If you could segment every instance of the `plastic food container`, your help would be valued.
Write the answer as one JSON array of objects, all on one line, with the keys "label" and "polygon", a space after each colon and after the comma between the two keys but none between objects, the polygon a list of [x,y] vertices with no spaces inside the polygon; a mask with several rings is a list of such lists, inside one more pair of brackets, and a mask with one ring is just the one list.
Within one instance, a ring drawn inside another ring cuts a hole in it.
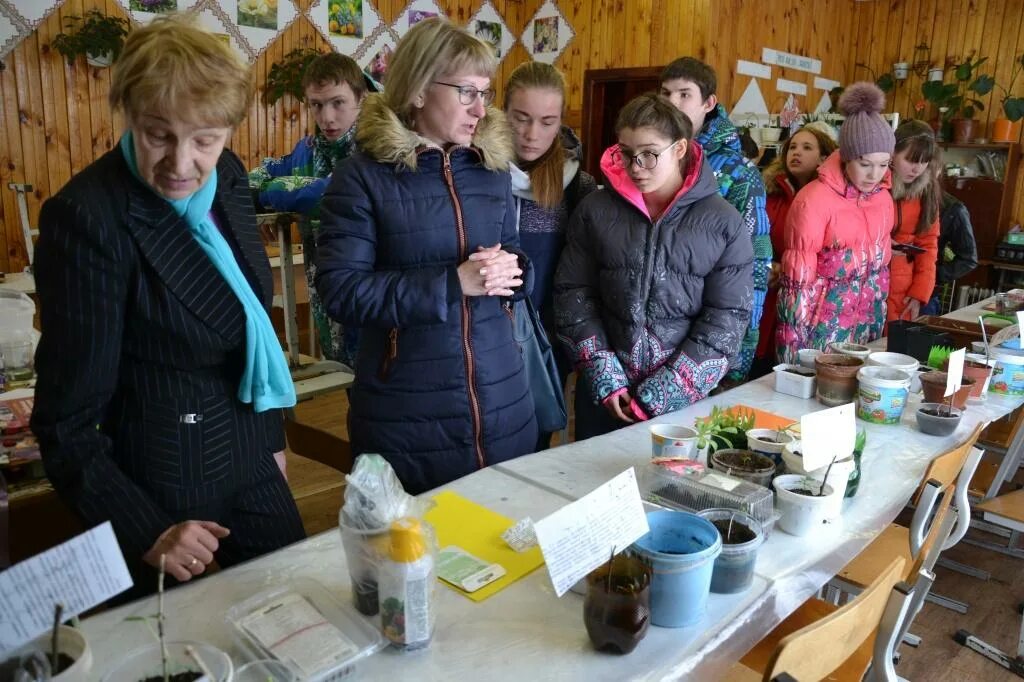
[{"label": "plastic food container", "polygon": [[901,369],[885,366],[865,366],[858,371],[857,416],[861,419],[876,424],[898,424],[906,407],[912,375]]},{"label": "plastic food container", "polygon": [[810,489],[813,493],[822,487],[822,483],[797,475],[784,475],[778,477],[773,481],[780,513],[779,526],[784,532],[797,536],[803,536],[811,533],[826,521],[830,500],[835,496],[835,492],[828,484],[824,484],[824,496],[808,495],[792,492],[796,489]]},{"label": "plastic food container", "polygon": [[734,509],[749,514],[762,525],[766,538],[770,536],[776,520],[772,491],[765,487],[712,470],[697,473],[681,475],[649,463],[639,470],[639,485],[642,497],[649,502],[670,508],[696,512],[714,508]]},{"label": "plastic food container", "polygon": [[[758,551],[764,540],[763,528],[757,520],[745,513],[727,509],[708,509],[697,514],[715,525],[722,537],[722,552],[715,561],[711,584],[711,592],[716,593],[729,594],[744,591],[752,584]],[[735,541],[740,534],[751,539],[740,542]]]},{"label": "plastic food container", "polygon": [[[247,658],[283,662],[301,679],[316,682],[340,680],[358,672],[358,664],[387,645],[376,624],[360,616],[353,607],[340,602],[318,582],[304,578],[294,578],[287,583],[259,593],[230,608],[225,619],[239,649]],[[298,652],[302,647],[297,636],[291,636],[272,649],[260,635],[264,628],[270,630],[276,616],[287,613],[288,622],[280,626],[301,631],[302,621],[309,615],[334,627],[326,635],[323,627],[317,627],[317,646],[302,652],[300,661]]]},{"label": "plastic food container", "polygon": [[1024,354],[1016,352],[1000,350],[993,350],[992,355],[996,361],[989,384],[989,392],[1007,395],[1024,395]]},{"label": "plastic food container", "polygon": [[800,398],[808,399],[814,396],[816,388],[816,372],[800,365],[792,364],[780,364],[773,368],[775,375],[775,391]]}]

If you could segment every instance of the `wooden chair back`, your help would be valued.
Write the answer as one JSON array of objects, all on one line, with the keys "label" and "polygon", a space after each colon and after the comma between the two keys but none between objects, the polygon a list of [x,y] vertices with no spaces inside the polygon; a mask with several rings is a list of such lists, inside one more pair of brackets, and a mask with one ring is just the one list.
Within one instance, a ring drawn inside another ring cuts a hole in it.
[{"label": "wooden chair back", "polygon": [[904,575],[905,559],[897,556],[871,585],[844,606],[824,618],[789,635],[782,640],[770,660],[763,677],[764,682],[769,682],[787,675],[798,680],[822,680],[838,668],[860,648],[878,629],[893,587]]}]

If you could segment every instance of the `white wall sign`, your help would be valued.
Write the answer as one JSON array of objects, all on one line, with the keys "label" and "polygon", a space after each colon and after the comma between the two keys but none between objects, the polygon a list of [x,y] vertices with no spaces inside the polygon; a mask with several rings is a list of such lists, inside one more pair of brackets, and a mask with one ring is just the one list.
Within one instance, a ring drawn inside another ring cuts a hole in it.
[{"label": "white wall sign", "polygon": [[758,78],[771,79],[771,67],[767,65],[743,60],[737,60],[737,75],[744,75]]},{"label": "white wall sign", "polygon": [[747,114],[761,115],[766,116],[770,113],[766,102],[760,88],[758,81],[752,78],[740,98],[732,108],[729,116],[734,120],[740,120],[735,117]]},{"label": "white wall sign", "polygon": [[815,76],[814,81],[814,88],[820,90],[829,91],[841,85],[839,81],[824,78]]},{"label": "white wall sign", "polygon": [[806,95],[807,91],[807,87],[806,84],[781,78],[776,80],[776,89],[779,91],[799,95]]},{"label": "white wall sign", "polygon": [[794,54],[779,51],[769,48],[763,48],[762,53],[762,61],[765,63],[812,73],[817,74],[821,74],[821,61],[816,59]]}]

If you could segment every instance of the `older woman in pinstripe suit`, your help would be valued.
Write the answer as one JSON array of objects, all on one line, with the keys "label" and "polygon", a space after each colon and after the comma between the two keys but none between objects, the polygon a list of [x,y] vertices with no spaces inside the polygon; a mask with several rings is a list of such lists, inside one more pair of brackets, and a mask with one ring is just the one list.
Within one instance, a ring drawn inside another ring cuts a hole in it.
[{"label": "older woman in pinstripe suit", "polygon": [[45,468],[57,492],[90,525],[110,520],[141,592],[153,590],[152,570],[165,555],[168,574],[182,582],[202,573],[215,560],[224,567],[303,538],[302,523],[274,454],[285,447],[280,408],[294,404],[294,390],[266,310],[273,295],[269,265],[257,231],[244,169],[238,157],[223,147],[247,111],[253,90],[249,71],[218,38],[177,17],[158,19],[132,33],[114,70],[110,102],[125,112],[128,129],[118,146],[77,175],[42,207],[36,269],[43,333],[36,359],[38,379],[32,427],[40,440]]}]

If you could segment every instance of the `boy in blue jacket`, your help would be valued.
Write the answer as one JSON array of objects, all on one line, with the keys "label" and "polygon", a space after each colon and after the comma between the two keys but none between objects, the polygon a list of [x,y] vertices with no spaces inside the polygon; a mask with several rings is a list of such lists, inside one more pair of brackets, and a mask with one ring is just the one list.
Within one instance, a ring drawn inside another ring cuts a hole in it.
[{"label": "boy in blue jacket", "polygon": [[730,122],[726,111],[716,98],[717,76],[710,66],[692,57],[681,57],[666,66],[661,75],[661,94],[670,100],[675,107],[689,117],[694,127],[695,139],[703,150],[718,183],[720,194],[740,213],[752,241],[754,252],[752,288],[754,301],[750,322],[735,365],[729,368],[727,383],[732,385],[744,381],[749,372],[758,342],[761,313],[764,305],[772,259],[772,248],[766,208],[766,194],[760,172],[743,154],[736,127]]},{"label": "boy in blue jacket", "polygon": [[291,153],[279,158],[265,158],[261,165],[249,173],[250,187],[257,191],[261,206],[277,211],[301,213],[309,219],[300,222],[309,295],[317,334],[324,357],[352,366],[357,338],[354,329],[343,333],[339,324],[327,318],[313,282],[316,272],[316,235],[319,230],[319,204],[335,166],[354,152],[355,124],[363,99],[369,90],[378,91],[380,86],[362,72],[355,61],[348,56],[333,52],[316,57],[306,68],[302,82],[305,101],[316,121],[316,131],[300,140]]}]

